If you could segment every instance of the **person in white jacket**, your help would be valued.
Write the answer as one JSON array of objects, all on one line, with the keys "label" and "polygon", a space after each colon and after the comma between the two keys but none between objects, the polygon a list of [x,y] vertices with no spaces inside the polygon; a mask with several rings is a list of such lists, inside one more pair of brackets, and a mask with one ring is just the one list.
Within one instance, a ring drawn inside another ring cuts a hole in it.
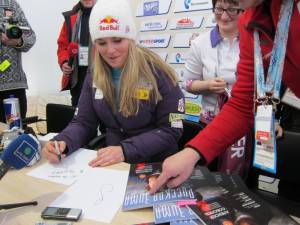
[{"label": "person in white jacket", "polygon": [[208,124],[216,116],[220,109],[220,105],[219,98],[221,97],[230,95],[231,89],[236,80],[236,69],[239,58],[239,45],[238,28],[237,24],[240,13],[243,11],[238,5],[238,1],[234,0],[213,0],[213,11],[217,25],[211,30],[200,35],[191,42],[191,49],[186,60],[184,77],[185,81],[183,87],[186,91],[195,94],[202,94],[202,108],[200,118],[201,122]]}]

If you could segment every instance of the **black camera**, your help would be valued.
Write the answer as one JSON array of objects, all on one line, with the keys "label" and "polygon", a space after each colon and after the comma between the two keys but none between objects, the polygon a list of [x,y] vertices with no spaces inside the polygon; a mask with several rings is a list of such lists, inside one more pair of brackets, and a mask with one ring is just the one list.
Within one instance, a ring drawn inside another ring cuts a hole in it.
[{"label": "black camera", "polygon": [[12,18],[4,18],[4,22],[3,20],[0,24],[0,33],[5,33],[9,39],[18,39],[22,37],[23,31],[24,30],[30,30],[30,28],[28,27],[23,27],[18,25],[19,23],[18,21]]}]

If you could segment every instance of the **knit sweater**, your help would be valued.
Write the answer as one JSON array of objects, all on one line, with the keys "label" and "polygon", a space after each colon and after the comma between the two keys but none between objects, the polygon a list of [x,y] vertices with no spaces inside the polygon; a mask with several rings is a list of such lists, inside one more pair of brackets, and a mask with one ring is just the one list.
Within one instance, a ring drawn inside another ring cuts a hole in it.
[{"label": "knit sweater", "polygon": [[0,64],[5,60],[7,60],[11,63],[10,67],[3,72],[0,72],[0,91],[10,90],[17,89],[23,89],[28,88],[27,79],[22,67],[22,52],[26,52],[35,44],[36,38],[34,31],[30,27],[29,23],[25,17],[24,13],[18,3],[14,0],[0,0],[0,25],[2,26],[5,14],[5,9],[11,9],[12,13],[12,18],[17,21],[19,21],[17,25],[22,26],[28,27],[31,29],[28,31],[23,31],[22,39],[23,43],[22,46],[17,47],[15,46],[6,46],[2,43],[0,43]]}]

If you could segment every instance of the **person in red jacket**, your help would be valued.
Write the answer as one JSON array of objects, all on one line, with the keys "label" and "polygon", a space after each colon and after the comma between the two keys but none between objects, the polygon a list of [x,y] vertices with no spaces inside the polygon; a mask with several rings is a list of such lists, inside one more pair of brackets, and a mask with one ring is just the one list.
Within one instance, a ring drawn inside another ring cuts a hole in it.
[{"label": "person in red jacket", "polygon": [[[240,7],[246,9],[245,13],[241,16],[239,23],[240,39],[240,59],[237,70],[237,81],[234,86],[232,92],[232,97],[223,108],[216,118],[202,131],[197,136],[187,143],[184,149],[178,153],[166,159],[163,164],[163,172],[150,189],[150,193],[156,192],[162,185],[167,184],[168,187],[175,187],[179,185],[190,176],[195,165],[199,161],[203,164],[208,164],[225,149],[253,128],[254,118],[254,95],[255,91],[254,60],[254,31],[258,31],[260,38],[260,45],[265,73],[269,66],[271,52],[273,48],[275,32],[279,18],[279,14],[283,0],[240,0]],[[286,86],[299,98],[300,96],[300,53],[300,28],[299,24],[300,18],[300,0],[295,0],[293,6],[287,41],[282,78],[282,83]]]},{"label": "person in red jacket", "polygon": [[[89,56],[89,51],[91,43],[90,39],[89,28],[88,24],[91,10],[97,0],[80,0],[73,8],[71,11],[64,12],[63,15],[65,19],[57,42],[58,44],[58,48],[57,53],[58,57],[58,61],[64,76],[71,76],[68,85],[65,90],[69,89],[72,97],[71,101],[73,106],[77,106],[81,91],[84,79],[86,75],[87,69],[90,61]],[[75,58],[70,60],[70,46],[71,41],[73,44],[73,48],[78,51],[78,55],[72,56]]]}]

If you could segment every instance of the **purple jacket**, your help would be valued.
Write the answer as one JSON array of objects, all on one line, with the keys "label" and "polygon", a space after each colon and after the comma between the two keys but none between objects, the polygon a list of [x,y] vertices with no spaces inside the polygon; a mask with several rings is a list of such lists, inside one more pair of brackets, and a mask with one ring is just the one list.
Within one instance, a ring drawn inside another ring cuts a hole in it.
[{"label": "purple jacket", "polygon": [[98,90],[93,86],[92,75],[88,74],[86,78],[78,104],[78,111],[70,123],[55,139],[65,141],[70,152],[74,151],[88,143],[95,135],[97,128],[101,122],[106,128],[106,142],[107,146],[118,145],[122,146],[126,162],[132,163],[145,162],[161,161],[168,156],[175,153],[178,148],[177,143],[183,132],[183,128],[172,128],[169,119],[169,113],[184,113],[178,111],[183,101],[184,96],[178,85],[174,87],[169,78],[158,70],[156,78],[159,91],[163,99],[155,104],[154,100],[140,100],[139,111],[136,116],[124,117],[119,113],[113,114],[110,107],[102,97]]}]

